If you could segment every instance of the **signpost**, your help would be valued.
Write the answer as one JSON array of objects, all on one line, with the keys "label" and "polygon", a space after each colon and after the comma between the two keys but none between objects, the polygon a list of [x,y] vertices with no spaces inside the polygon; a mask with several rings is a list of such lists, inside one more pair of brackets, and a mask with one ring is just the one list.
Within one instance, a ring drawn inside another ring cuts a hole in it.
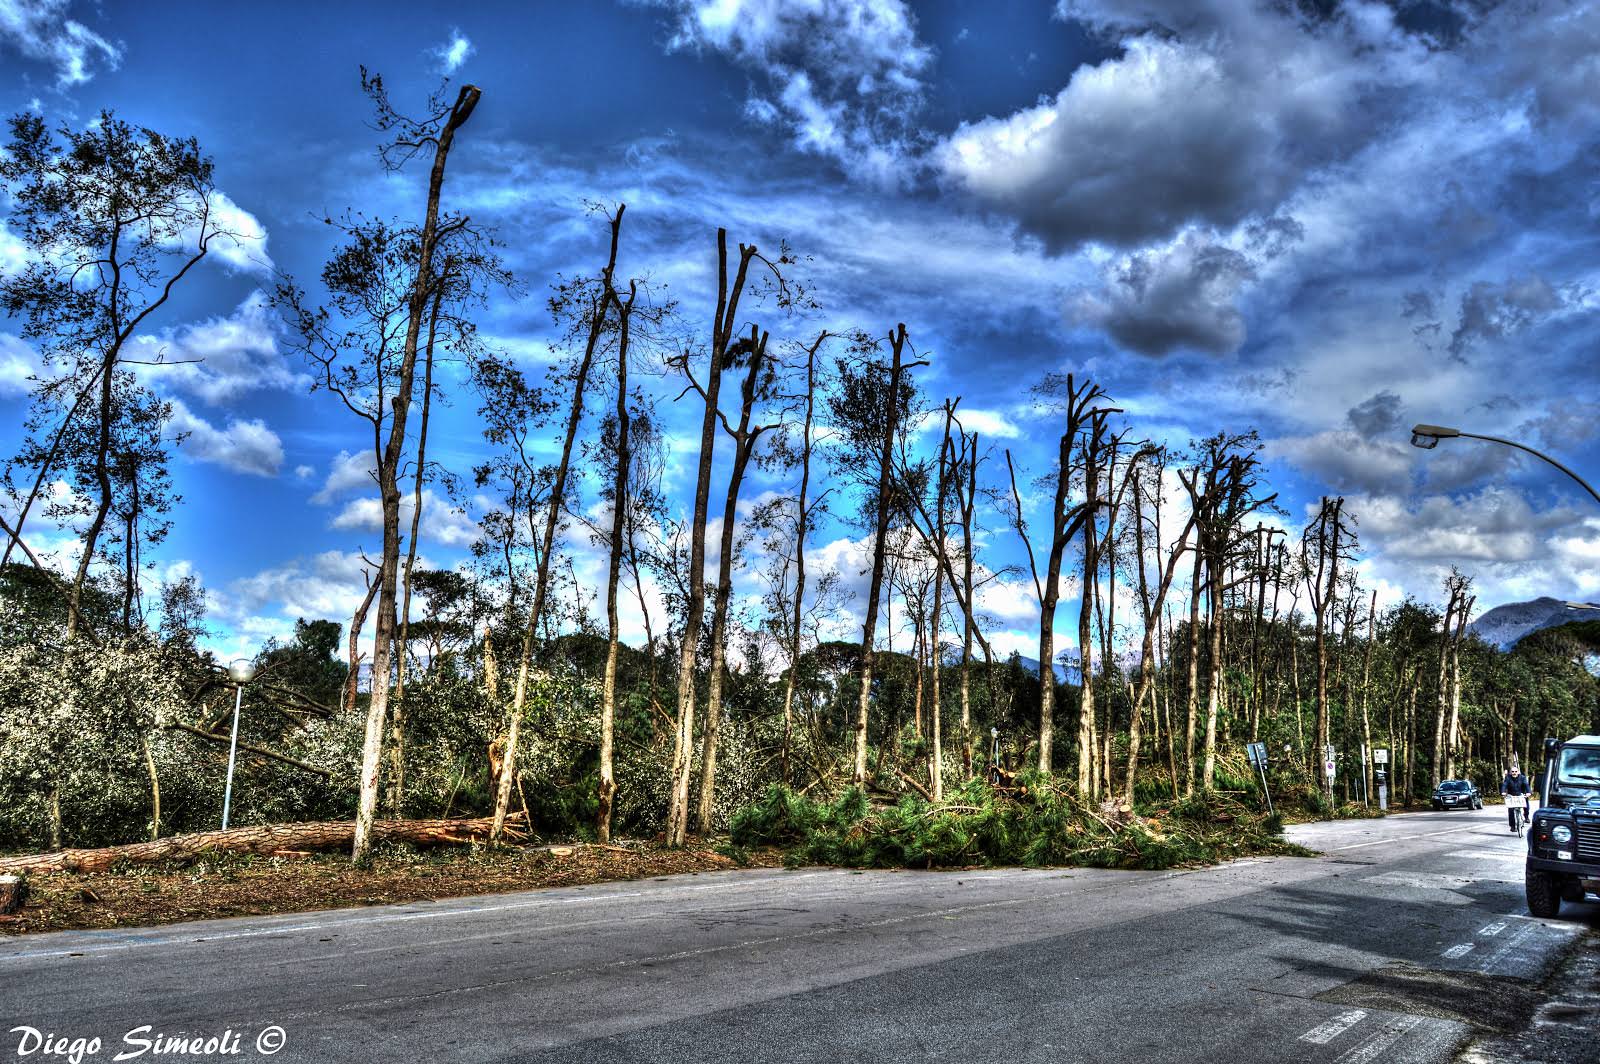
[{"label": "signpost", "polygon": [[1378,800],[1380,810],[1387,810],[1388,804],[1387,767],[1389,760],[1389,749],[1373,749],[1373,760],[1376,767],[1375,774],[1378,790]]},{"label": "signpost", "polygon": [[1258,742],[1254,742],[1247,745],[1247,752],[1251,764],[1258,768],[1261,778],[1269,815],[1273,814],[1273,807],[1266,775],[1267,755],[1266,744]]}]

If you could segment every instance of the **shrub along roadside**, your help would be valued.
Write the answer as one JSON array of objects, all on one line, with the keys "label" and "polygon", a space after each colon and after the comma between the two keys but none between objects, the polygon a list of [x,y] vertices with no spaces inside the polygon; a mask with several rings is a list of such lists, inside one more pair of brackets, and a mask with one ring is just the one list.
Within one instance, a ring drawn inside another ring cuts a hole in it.
[{"label": "shrub along roadside", "polygon": [[830,803],[817,802],[777,784],[732,818],[731,841],[736,847],[781,847],[789,865],[822,864],[852,867],[1079,866],[1136,869],[1160,869],[1213,862],[1251,854],[1308,855],[1312,852],[1283,840],[1279,819],[1265,816],[1229,795],[1213,792],[1146,810],[1144,815],[1103,812],[1082,801],[1075,792],[1043,775],[1022,776],[1014,789],[997,789],[980,780],[967,783],[938,805],[910,795],[889,806],[874,806],[854,787]]}]

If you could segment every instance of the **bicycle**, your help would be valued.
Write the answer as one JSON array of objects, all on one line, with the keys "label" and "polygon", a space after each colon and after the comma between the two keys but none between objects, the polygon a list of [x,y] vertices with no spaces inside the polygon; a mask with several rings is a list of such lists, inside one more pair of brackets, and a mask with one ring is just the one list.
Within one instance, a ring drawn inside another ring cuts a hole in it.
[{"label": "bicycle", "polygon": [[[1530,803],[1528,795],[1506,795],[1505,797],[1509,820],[1512,828],[1520,839],[1524,836],[1524,832],[1530,816]],[[1515,803],[1520,799],[1520,805]]]}]

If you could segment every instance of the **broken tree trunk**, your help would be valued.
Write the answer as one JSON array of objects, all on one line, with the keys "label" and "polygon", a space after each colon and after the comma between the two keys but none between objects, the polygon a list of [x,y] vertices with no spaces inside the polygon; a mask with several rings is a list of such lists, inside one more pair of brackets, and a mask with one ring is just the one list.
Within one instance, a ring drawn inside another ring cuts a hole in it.
[{"label": "broken tree trunk", "polygon": [[[11,872],[100,872],[119,862],[148,863],[220,852],[270,854],[283,850],[334,850],[352,845],[356,823],[345,821],[265,825],[180,835],[149,842],[94,849],[71,849],[45,854],[0,858],[0,874]],[[468,819],[441,819],[373,822],[372,840],[427,845],[487,841],[494,818]]]},{"label": "broken tree trunk", "polygon": [[19,874],[0,875],[0,915],[8,915],[20,908],[26,898],[27,890],[27,880]]}]

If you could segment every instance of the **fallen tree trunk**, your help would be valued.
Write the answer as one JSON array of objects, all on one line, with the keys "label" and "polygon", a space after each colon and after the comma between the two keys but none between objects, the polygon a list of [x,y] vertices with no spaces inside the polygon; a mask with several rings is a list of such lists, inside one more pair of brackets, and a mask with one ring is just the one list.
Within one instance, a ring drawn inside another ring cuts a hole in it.
[{"label": "fallen tree trunk", "polygon": [[[272,854],[278,851],[330,850],[350,847],[354,839],[355,821],[339,821],[266,825],[187,834],[136,844],[94,849],[70,849],[47,854],[0,858],[0,872],[100,872],[120,861],[145,863],[224,852]],[[493,818],[375,821],[371,832],[374,841],[405,842],[422,845],[467,843],[487,840]],[[520,832],[506,832],[514,838],[521,837]]]}]

